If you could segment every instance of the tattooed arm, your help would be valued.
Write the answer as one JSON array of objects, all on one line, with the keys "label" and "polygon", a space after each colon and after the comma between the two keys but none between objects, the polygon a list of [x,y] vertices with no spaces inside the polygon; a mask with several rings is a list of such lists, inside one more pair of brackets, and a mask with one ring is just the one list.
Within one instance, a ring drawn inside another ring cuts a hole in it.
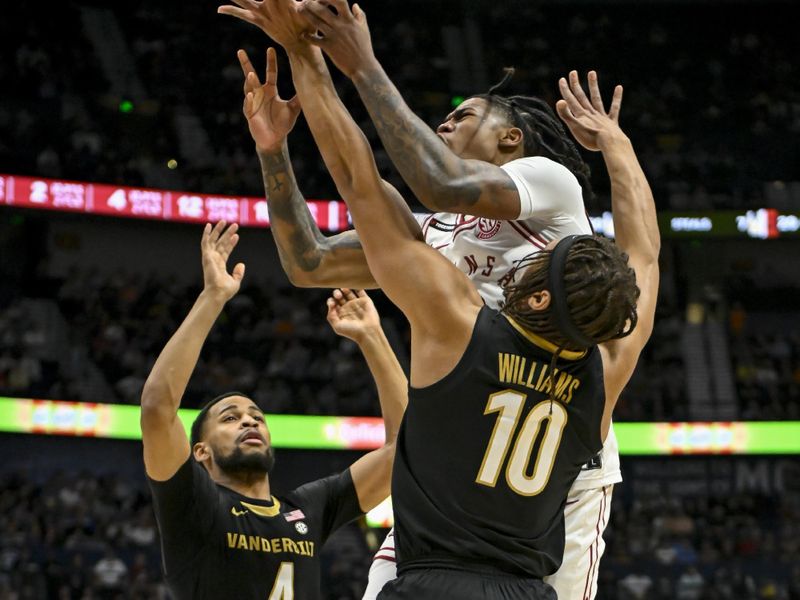
[{"label": "tattooed arm", "polygon": [[286,137],[293,126],[300,111],[300,105],[296,98],[286,101],[277,96],[277,61],[274,49],[270,49],[267,54],[266,82],[262,85],[246,53],[242,50],[237,53],[245,78],[244,90],[245,96],[243,108],[251,134],[256,144],[268,206],[271,226],[283,268],[292,283],[302,287],[347,287],[363,289],[376,287],[356,233],[350,231],[330,237],[324,236],[319,230],[297,185],[289,158]]},{"label": "tattooed arm", "polygon": [[[497,165],[481,160],[463,159],[447,146],[426,123],[412,112],[373,54],[365,15],[359,7],[350,8],[345,0],[313,0],[302,4],[300,11],[323,36],[310,39],[325,51],[339,68],[352,79],[368,111],[385,148],[397,169],[422,204],[432,211],[456,212],[498,219],[517,219],[521,210],[519,193],[511,177]],[[484,111],[471,106],[455,113],[454,118],[482,120],[488,118]],[[328,5],[335,6],[336,14],[329,9]]]},{"label": "tattooed arm", "polygon": [[282,266],[292,284],[302,287],[349,287],[362,289],[378,287],[368,267],[357,233],[353,230],[329,237],[323,235],[315,222],[297,185],[289,158],[286,140],[278,151],[258,149],[264,186],[268,201],[270,223]]},{"label": "tattooed arm", "polygon": [[425,243],[418,224],[397,190],[381,179],[366,138],[337,95],[321,53],[315,47],[307,51],[290,52],[293,79],[299,96],[304,105],[308,124],[328,169],[349,208],[372,273],[384,292],[409,320],[412,334],[411,381],[414,386],[428,385],[450,371],[467,346],[476,317],[483,303],[471,281],[445,257]]}]

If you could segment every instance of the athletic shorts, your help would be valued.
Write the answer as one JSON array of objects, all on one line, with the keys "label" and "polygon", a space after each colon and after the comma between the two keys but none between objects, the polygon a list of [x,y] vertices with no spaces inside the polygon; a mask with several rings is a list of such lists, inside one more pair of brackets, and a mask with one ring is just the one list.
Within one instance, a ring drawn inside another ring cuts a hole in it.
[{"label": "athletic shorts", "polygon": [[480,573],[455,569],[431,569],[415,568],[405,572],[396,579],[389,581],[378,595],[378,600],[393,600],[397,599],[418,600],[557,600],[556,594],[552,587],[540,580],[509,576]]}]

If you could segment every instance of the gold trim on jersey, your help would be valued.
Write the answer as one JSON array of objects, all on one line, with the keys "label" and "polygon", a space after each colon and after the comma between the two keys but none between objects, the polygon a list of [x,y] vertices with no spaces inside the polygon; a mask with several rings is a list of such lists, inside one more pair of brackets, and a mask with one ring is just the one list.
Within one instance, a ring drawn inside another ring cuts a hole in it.
[{"label": "gold trim on jersey", "polygon": [[273,506],[263,506],[251,504],[240,500],[241,505],[257,515],[265,517],[272,517],[277,516],[280,512],[280,507],[281,505],[278,499],[273,496]]},{"label": "gold trim on jersey", "polygon": [[[508,315],[502,314],[514,328],[529,341],[543,349],[551,353],[555,353],[558,349],[556,345],[549,341],[527,330]],[[562,350],[558,357],[570,360],[578,360],[586,356],[588,351],[578,351]]]}]

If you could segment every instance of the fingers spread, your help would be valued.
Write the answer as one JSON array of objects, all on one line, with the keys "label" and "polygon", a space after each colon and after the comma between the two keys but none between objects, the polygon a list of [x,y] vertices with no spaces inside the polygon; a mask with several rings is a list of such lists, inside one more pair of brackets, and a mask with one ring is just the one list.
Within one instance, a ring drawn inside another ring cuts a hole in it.
[{"label": "fingers spread", "polygon": [[233,278],[239,281],[243,279],[245,272],[245,263],[237,263],[234,268],[232,272]]},{"label": "fingers spread", "polygon": [[563,99],[556,102],[556,111],[561,119],[568,125],[576,120],[575,116],[570,109],[567,102]]},{"label": "fingers spread", "polygon": [[255,72],[251,72],[246,75],[244,86],[244,90],[245,94],[251,93],[250,94],[254,93],[257,88],[261,87],[261,83],[258,78]]},{"label": "fingers spread", "polygon": [[226,225],[226,221],[220,219],[214,226],[211,232],[210,231],[209,242],[212,244],[216,244],[220,237]]},{"label": "fingers spread", "polygon": [[231,0],[231,2],[244,9],[246,9],[253,8],[256,3],[252,0]]},{"label": "fingers spread", "polygon": [[356,299],[356,295],[354,294],[352,290],[346,288],[342,288],[342,292],[345,300],[350,301]]},{"label": "fingers spread", "polygon": [[609,117],[615,121],[618,121],[622,101],[623,93],[623,88],[621,85],[617,85],[614,91],[611,104],[609,111]]},{"label": "fingers spread", "polygon": [[250,72],[254,72],[254,69],[248,55],[245,50],[241,49],[237,51],[237,57],[244,74],[245,78],[247,77]]},{"label": "fingers spread", "polygon": [[233,223],[220,235],[216,243],[216,247],[226,260],[238,242],[239,238],[238,234],[236,233],[238,229],[238,224]]},{"label": "fingers spread", "polygon": [[226,5],[224,6],[220,6],[217,11],[218,13],[235,17],[257,26],[257,19],[251,11],[233,6]]},{"label": "fingers spread", "polygon": [[572,116],[583,114],[582,106],[571,90],[565,78],[559,78],[559,89],[566,104]]},{"label": "fingers spread", "polygon": [[277,56],[275,49],[270,46],[267,50],[267,58],[266,79],[265,81],[267,85],[277,85],[277,75],[278,73]]},{"label": "fingers spread", "polygon": [[580,104],[584,109],[591,110],[592,106],[589,100],[582,89],[577,71],[571,71],[569,75],[570,88]]},{"label": "fingers spread", "polygon": [[597,73],[591,70],[588,74],[588,85],[592,106],[597,110],[605,114],[603,103],[599,88]]}]

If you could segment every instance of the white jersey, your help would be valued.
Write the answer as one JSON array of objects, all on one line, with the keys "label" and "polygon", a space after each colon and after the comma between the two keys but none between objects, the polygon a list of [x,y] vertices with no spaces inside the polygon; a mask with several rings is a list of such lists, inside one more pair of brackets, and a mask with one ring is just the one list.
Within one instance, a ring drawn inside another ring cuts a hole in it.
[{"label": "white jersey", "polygon": [[[488,306],[498,309],[503,300],[503,287],[518,280],[524,271],[524,259],[545,248],[549,242],[574,234],[593,234],[592,228],[584,206],[581,187],[574,175],[564,166],[547,158],[538,156],[518,159],[501,166],[516,184],[520,196],[521,212],[518,220],[501,221],[454,213],[440,213],[417,215],[426,242],[445,256],[470,277]],[[587,489],[619,482],[621,478],[617,442],[612,428],[607,438],[599,461],[583,469],[572,489]]]}]

